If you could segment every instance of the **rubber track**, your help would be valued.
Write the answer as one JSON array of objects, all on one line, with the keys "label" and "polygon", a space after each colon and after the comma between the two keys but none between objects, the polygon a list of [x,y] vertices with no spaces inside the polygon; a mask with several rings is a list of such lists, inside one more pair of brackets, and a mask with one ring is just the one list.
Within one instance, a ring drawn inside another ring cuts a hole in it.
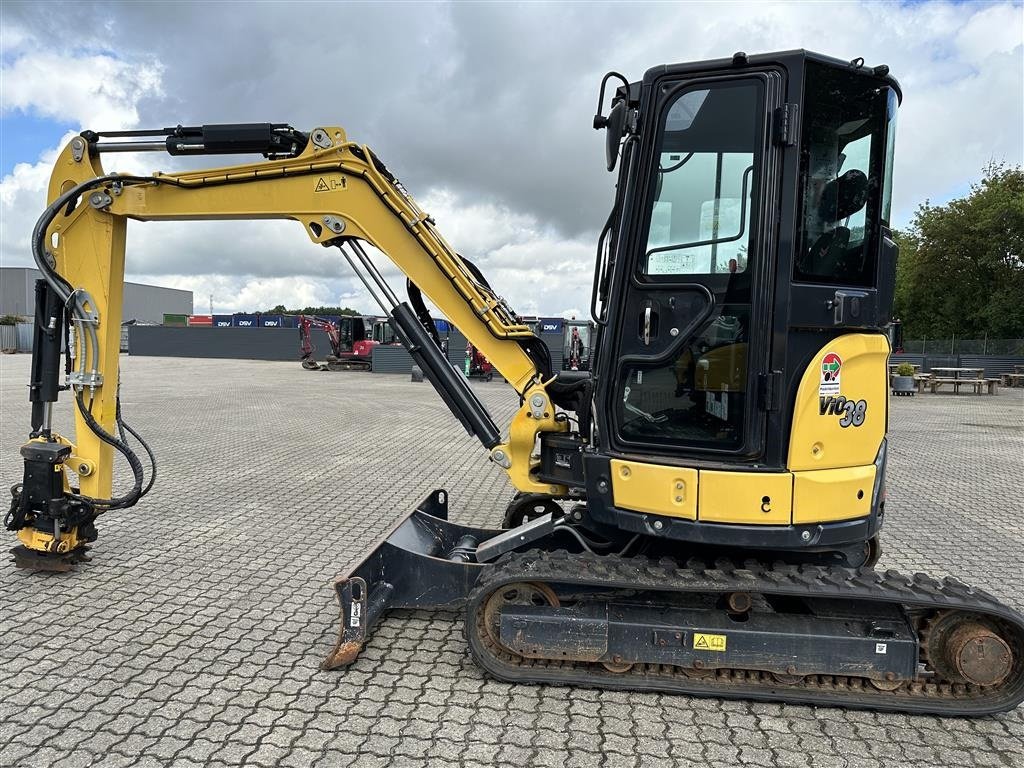
[{"label": "rubber track", "polygon": [[[504,681],[578,685],[614,689],[656,691],[691,695],[953,716],[975,716],[1011,710],[1024,700],[1024,617],[985,592],[948,577],[940,581],[921,573],[909,578],[896,571],[749,563],[738,565],[721,560],[710,566],[692,561],[681,567],[676,561],[535,551],[507,556],[483,573],[468,600],[465,632],[475,661],[493,676]],[[1015,660],[1010,675],[998,686],[984,687],[943,681],[935,677],[911,681],[894,691],[880,691],[862,677],[812,675],[793,685],[780,684],[767,672],[733,669],[699,673],[670,665],[636,663],[628,673],[611,673],[599,663],[523,658],[495,645],[484,630],[483,607],[488,597],[499,588],[512,582],[537,582],[570,586],[584,585],[615,590],[673,591],[683,593],[726,593],[739,591],[755,594],[895,603],[914,611],[967,611],[993,619],[1010,646]]]}]

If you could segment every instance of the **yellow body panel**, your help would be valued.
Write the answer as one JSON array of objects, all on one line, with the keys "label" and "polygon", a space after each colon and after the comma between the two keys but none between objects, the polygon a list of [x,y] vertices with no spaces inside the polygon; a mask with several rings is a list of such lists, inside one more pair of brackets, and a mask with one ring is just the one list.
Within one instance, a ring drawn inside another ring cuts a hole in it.
[{"label": "yellow body panel", "polygon": [[[831,469],[845,467],[859,467],[873,464],[887,428],[888,383],[887,379],[888,339],[884,334],[848,334],[831,341],[815,355],[802,377],[795,403],[787,467],[792,471]],[[865,402],[864,420],[858,425],[841,426],[842,414],[829,412],[822,414],[822,398],[842,398],[852,403]],[[838,383],[822,383],[822,361],[831,353],[838,355],[842,362]]]},{"label": "yellow body panel", "polygon": [[697,518],[698,471],[691,468],[684,468],[613,459],[611,463],[613,498],[616,506],[625,509],[693,520]]},{"label": "yellow body panel", "polygon": [[790,523],[792,504],[792,473],[756,473],[707,471],[701,470],[699,481],[698,520],[709,522],[744,524],[785,525]]},{"label": "yellow body panel", "polygon": [[793,523],[798,524],[835,521],[864,517],[870,514],[872,495],[876,469],[873,465],[814,471],[794,472],[793,499]]}]

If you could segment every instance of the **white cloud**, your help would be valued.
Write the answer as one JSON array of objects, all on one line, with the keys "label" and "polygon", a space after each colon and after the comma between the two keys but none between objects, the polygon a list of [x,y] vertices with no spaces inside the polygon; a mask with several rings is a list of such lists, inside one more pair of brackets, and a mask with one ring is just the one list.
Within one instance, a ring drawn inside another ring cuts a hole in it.
[{"label": "white cloud", "polygon": [[[231,4],[13,4],[5,14],[2,63],[3,111],[19,109],[95,129],[256,120],[289,120],[301,129],[341,121],[354,139],[371,143],[436,220],[448,242],[480,265],[494,287],[522,314],[584,314],[588,305],[597,232],[607,214],[614,178],[602,170],[603,137],[589,129],[598,79],[610,67],[638,80],[646,68],[662,63],[812,46],[845,60],[863,55],[870,64],[888,63],[906,91],[899,124],[894,204],[896,225],[904,225],[924,197],[940,202],[962,192],[991,158],[1021,163],[1024,83],[1024,12],[1018,3],[805,3],[593,5],[316,5],[317,27],[282,28],[275,4],[255,4],[241,18]],[[336,250],[314,246],[294,222],[130,223],[128,272],[195,290],[197,310],[213,292],[216,311],[252,310],[276,304],[343,303],[372,314],[378,310]],[[0,184],[0,262],[29,263],[28,234],[40,210],[56,149],[49,149],[36,163],[20,164]],[[129,171],[174,170],[180,162],[161,155],[103,157],[107,166]],[[399,294],[403,280],[383,256],[377,264]],[[363,31],[339,45],[334,32],[340,22]],[[228,24],[235,32],[230,41],[221,32]],[[194,161],[218,166],[218,157]]]},{"label": "white cloud", "polygon": [[34,113],[40,116],[81,125],[100,125],[109,130],[121,130],[138,125],[138,102],[145,97],[159,97],[163,67],[154,60],[120,60],[110,55],[99,54],[87,55],[61,54],[33,49],[16,55],[12,63],[5,63],[0,74],[3,79],[3,111],[20,110]]},{"label": "white cloud", "polygon": [[1021,6],[998,5],[985,8],[975,14],[959,29],[955,39],[957,48],[966,62],[984,65],[989,58],[995,54],[1011,53],[1022,45],[1024,34]]}]

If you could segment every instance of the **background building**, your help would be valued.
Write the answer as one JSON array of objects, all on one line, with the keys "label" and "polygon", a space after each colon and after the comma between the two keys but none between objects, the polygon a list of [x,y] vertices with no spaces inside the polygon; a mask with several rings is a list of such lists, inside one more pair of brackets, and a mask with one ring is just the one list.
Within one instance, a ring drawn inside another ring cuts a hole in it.
[{"label": "background building", "polygon": [[[190,315],[193,311],[193,295],[192,291],[129,282],[125,282],[122,321],[133,320],[149,323],[162,323],[164,313]],[[0,315],[10,314],[30,318],[34,311],[34,300],[35,282],[42,275],[36,268],[15,267],[1,267],[0,272]]]}]

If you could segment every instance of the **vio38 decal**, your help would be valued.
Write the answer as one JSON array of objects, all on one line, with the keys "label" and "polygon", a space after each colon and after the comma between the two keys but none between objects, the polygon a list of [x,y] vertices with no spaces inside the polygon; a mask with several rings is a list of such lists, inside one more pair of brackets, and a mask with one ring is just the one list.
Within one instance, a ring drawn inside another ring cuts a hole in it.
[{"label": "vio38 decal", "polygon": [[828,415],[841,416],[839,425],[844,428],[852,426],[857,428],[865,422],[868,405],[866,400],[852,401],[840,395],[838,396],[819,396],[820,407],[819,412],[822,416]]}]

